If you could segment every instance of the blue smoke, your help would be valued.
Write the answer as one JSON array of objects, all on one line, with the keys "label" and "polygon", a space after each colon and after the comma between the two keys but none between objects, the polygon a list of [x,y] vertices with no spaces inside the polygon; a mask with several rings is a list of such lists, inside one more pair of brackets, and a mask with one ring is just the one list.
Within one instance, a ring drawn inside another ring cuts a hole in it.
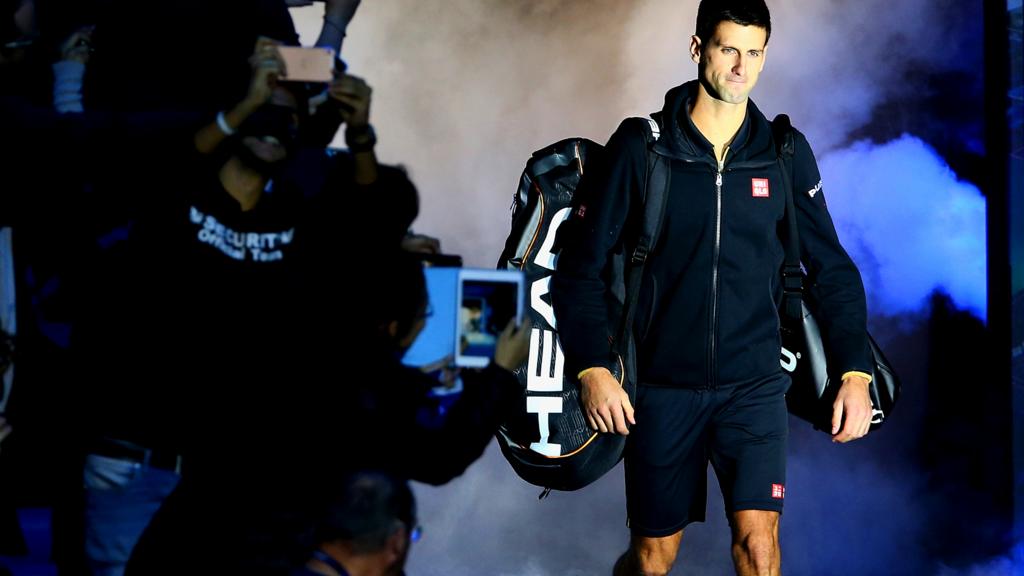
[{"label": "blue smoke", "polygon": [[820,162],[828,202],[841,240],[862,271],[872,314],[898,315],[923,309],[930,294],[936,291],[947,293],[959,307],[970,311],[984,319],[987,309],[986,201],[976,186],[960,181],[934,149],[913,135],[905,136],[880,146],[864,141],[826,155]]},{"label": "blue smoke", "polygon": [[1016,546],[1010,553],[1005,556],[973,566],[964,570],[958,570],[945,567],[940,568],[935,576],[1018,576],[1024,573],[1024,542]]}]

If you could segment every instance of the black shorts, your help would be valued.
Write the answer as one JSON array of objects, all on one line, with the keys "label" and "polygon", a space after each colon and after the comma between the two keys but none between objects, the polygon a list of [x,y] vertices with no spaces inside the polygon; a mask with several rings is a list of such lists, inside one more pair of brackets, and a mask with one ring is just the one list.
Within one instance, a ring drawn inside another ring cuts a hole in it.
[{"label": "black shorts", "polygon": [[785,394],[790,384],[789,376],[781,373],[733,387],[707,390],[638,386],[635,416],[637,424],[630,429],[625,455],[625,471],[628,523],[633,534],[649,537],[662,537],[676,533],[690,523],[706,519],[707,465],[711,461],[721,488],[727,513],[743,510],[764,510],[782,512],[785,489],[785,469],[788,422]]}]

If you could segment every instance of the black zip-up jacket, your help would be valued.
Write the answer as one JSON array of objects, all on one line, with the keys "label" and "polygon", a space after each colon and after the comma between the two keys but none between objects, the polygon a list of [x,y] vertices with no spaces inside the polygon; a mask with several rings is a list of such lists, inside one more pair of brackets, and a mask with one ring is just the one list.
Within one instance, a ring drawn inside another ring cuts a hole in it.
[{"label": "black zip-up jacket", "polygon": [[[751,101],[744,121],[720,167],[711,145],[691,122],[688,103],[696,96],[696,80],[668,91],[662,117],[663,131],[654,151],[671,159],[670,188],[662,229],[644,270],[634,323],[639,383],[655,386],[705,388],[735,385],[780,372],[779,302],[784,251],[778,230],[785,213],[785,196],[770,123]],[[552,300],[568,368],[573,373],[594,366],[612,367],[607,290],[602,273],[612,253],[620,250],[641,212],[638,199],[647,165],[645,128],[639,120],[625,120],[610,139],[605,163],[592,168],[581,208],[576,209],[569,236],[563,243],[552,285]],[[867,345],[865,296],[860,274],[839,242],[825,203],[816,161],[806,139],[797,132],[793,174],[793,187],[802,261],[808,275],[804,284],[819,303],[817,318],[824,335],[829,364],[837,376],[849,371],[871,372],[870,350]]]}]

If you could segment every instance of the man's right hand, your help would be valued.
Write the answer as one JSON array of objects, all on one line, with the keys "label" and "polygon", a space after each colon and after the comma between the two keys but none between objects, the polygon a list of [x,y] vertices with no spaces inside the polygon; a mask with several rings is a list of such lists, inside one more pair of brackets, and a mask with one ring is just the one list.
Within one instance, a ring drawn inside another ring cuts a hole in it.
[{"label": "man's right hand", "polygon": [[604,433],[612,432],[624,435],[629,435],[627,422],[635,426],[634,411],[627,393],[616,378],[605,368],[597,367],[585,373],[581,381],[581,401],[584,413],[591,428]]},{"label": "man's right hand", "polygon": [[258,108],[269,100],[278,81],[286,72],[285,65],[277,49],[282,43],[276,40],[260,36],[257,41],[249,61],[252,70],[252,74],[249,89],[244,102],[254,108]]}]

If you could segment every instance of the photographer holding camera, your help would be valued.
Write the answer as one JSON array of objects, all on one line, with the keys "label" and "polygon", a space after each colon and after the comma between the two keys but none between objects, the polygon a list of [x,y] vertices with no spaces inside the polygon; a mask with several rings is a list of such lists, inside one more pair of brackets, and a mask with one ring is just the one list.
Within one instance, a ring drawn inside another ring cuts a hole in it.
[{"label": "photographer holding camera", "polygon": [[[323,149],[303,149],[302,126],[309,121],[304,85],[284,81],[273,41],[260,39],[251,60],[252,76],[237,124],[231,127],[222,116],[213,125],[224,137],[204,156],[187,156],[161,170],[159,179],[144,173],[145,191],[124,186],[113,201],[133,222],[125,241],[95,262],[96,275],[85,298],[92,303],[76,329],[77,355],[84,373],[104,374],[88,395],[92,432],[85,468],[87,549],[95,572],[119,572],[138,537],[186,469],[201,476],[208,470],[230,470],[231,453],[249,453],[247,432],[256,425],[250,415],[266,412],[266,398],[285,393],[300,359],[299,335],[307,329],[301,271],[315,238],[330,238],[310,230],[321,223],[311,216],[317,200],[290,177],[302,155],[323,154]],[[370,90],[363,86],[341,94],[355,111],[345,119],[368,126]],[[361,171],[352,171],[338,185],[358,196],[371,195],[378,175],[371,146],[364,151],[373,180],[364,184],[353,180]],[[198,149],[208,131],[206,126],[192,142]]]},{"label": "photographer holding camera", "polygon": [[482,370],[463,370],[464,391],[449,404],[430,393],[440,383],[423,373],[400,363],[403,355],[420,334],[430,310],[422,266],[414,256],[392,250],[377,252],[362,266],[364,294],[354,309],[334,282],[306,295],[322,327],[309,326],[305,332],[295,335],[304,351],[288,382],[288,388],[264,400],[273,406],[245,401],[246,419],[263,426],[238,426],[219,435],[215,443],[233,447],[190,468],[144,534],[129,564],[128,574],[176,574],[196,571],[255,574],[284,573],[288,566],[307,559],[308,549],[296,546],[312,521],[323,515],[337,495],[343,477],[357,470],[382,470],[397,477],[441,485],[462,473],[481,456],[509,409],[521,398],[522,390],[510,370],[523,362],[528,351],[530,325],[509,326],[500,337],[493,362]]}]

